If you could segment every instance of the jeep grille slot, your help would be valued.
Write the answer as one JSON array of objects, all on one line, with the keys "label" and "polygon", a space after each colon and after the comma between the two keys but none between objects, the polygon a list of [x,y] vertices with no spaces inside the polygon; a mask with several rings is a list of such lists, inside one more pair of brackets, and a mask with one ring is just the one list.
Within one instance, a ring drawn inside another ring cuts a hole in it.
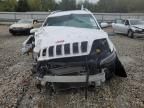
[{"label": "jeep grille slot", "polygon": [[40,52],[42,51],[39,51],[38,56],[39,58],[40,56]]},{"label": "jeep grille slot", "polygon": [[49,55],[50,57],[54,56],[54,46],[50,46],[49,49]]},{"label": "jeep grille slot", "polygon": [[85,41],[81,43],[81,50],[83,53],[88,51],[87,50],[88,43],[89,42]]},{"label": "jeep grille slot", "polygon": [[46,51],[48,50],[44,49],[42,53],[42,56],[46,56]]},{"label": "jeep grille slot", "polygon": [[56,54],[58,55],[62,55],[62,45],[57,45],[56,48]]},{"label": "jeep grille slot", "polygon": [[70,44],[65,44],[64,47],[64,53],[66,54],[70,54]]},{"label": "jeep grille slot", "polygon": [[79,53],[78,43],[73,43],[73,53]]}]

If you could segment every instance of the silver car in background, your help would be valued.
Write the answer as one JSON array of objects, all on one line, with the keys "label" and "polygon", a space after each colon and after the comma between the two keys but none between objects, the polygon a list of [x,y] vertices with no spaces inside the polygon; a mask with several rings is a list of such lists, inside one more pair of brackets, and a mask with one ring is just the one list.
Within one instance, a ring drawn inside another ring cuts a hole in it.
[{"label": "silver car in background", "polygon": [[143,21],[140,19],[127,19],[125,20],[121,19],[117,19],[117,21],[116,19],[114,23],[112,23],[113,32],[114,30],[115,33],[119,33],[124,34],[131,38],[135,38],[133,37],[136,36],[143,35],[144,33],[144,21]]}]

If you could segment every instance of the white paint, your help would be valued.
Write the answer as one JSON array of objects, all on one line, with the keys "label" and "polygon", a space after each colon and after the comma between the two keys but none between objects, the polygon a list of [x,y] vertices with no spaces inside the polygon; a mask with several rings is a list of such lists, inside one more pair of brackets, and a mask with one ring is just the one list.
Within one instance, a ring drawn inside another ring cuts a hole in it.
[{"label": "white paint", "polygon": [[32,22],[31,24],[18,23],[16,23],[14,24],[9,27],[10,29],[15,28],[32,28],[33,26]]},{"label": "white paint", "polygon": [[[114,46],[108,37],[107,33],[100,29],[99,25],[97,22],[97,21],[91,12],[86,10],[77,10],[73,11],[66,11],[62,12],[54,13],[48,16],[47,18],[52,17],[61,16],[71,14],[88,14],[92,15],[94,19],[96,24],[98,25],[99,29],[87,28],[70,27],[62,26],[51,26],[41,27],[35,34],[35,44],[34,53],[39,53],[40,51],[40,56],[38,59],[38,61],[48,60],[60,58],[69,57],[73,57],[87,55],[90,53],[92,46],[93,42],[98,39],[107,39],[109,46],[112,52],[113,49],[115,49]],[[72,44],[76,42],[79,43],[79,48],[80,50],[80,43],[84,41],[88,41],[88,51],[84,53],[79,50],[79,53],[76,53],[78,54],[71,53],[67,55],[64,54],[64,48],[61,55],[56,55],[56,46],[60,44],[62,45],[62,48],[65,44],[69,43],[71,46],[70,50],[72,51]],[[48,54],[48,49],[50,46],[54,46],[54,55],[53,57],[49,57]],[[46,57],[42,56],[42,53],[43,49],[47,49]],[[59,41],[61,43],[56,43]]]}]

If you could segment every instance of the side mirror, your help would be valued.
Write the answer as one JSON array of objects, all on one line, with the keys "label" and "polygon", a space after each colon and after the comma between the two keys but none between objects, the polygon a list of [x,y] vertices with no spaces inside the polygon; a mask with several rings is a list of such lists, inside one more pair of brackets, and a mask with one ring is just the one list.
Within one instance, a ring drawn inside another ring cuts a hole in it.
[{"label": "side mirror", "polygon": [[33,34],[38,31],[38,28],[35,28],[30,30],[30,34]]},{"label": "side mirror", "polygon": [[100,24],[101,28],[105,28],[109,26],[109,24],[105,22],[103,22]]}]

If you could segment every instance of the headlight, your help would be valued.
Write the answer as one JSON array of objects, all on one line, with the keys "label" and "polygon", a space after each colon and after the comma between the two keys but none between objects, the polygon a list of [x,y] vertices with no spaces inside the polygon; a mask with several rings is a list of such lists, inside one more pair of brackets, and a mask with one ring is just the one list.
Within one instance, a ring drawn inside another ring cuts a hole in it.
[{"label": "headlight", "polygon": [[134,31],[142,32],[140,31],[144,31],[142,29],[138,28]]},{"label": "headlight", "polygon": [[97,54],[101,53],[101,49],[97,48],[96,50],[96,54]]},{"label": "headlight", "polygon": [[111,52],[107,41],[106,39],[98,39],[100,40],[95,40],[93,43],[91,51],[91,55],[100,55],[101,53],[110,52]]},{"label": "headlight", "polygon": [[141,29],[136,27],[132,27],[132,30],[135,32],[141,32],[143,30]]}]

